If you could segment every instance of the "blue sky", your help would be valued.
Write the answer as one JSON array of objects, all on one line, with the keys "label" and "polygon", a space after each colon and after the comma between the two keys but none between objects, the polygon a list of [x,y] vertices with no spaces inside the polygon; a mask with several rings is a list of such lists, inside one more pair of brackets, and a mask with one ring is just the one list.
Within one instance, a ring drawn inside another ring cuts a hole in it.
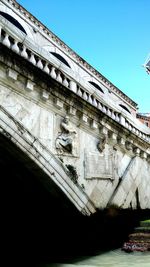
[{"label": "blue sky", "polygon": [[142,66],[150,52],[150,0],[55,0],[17,0],[22,5],[44,24],[63,41],[77,53],[121,90],[138,104],[139,108],[139,112],[150,112],[150,77]]}]

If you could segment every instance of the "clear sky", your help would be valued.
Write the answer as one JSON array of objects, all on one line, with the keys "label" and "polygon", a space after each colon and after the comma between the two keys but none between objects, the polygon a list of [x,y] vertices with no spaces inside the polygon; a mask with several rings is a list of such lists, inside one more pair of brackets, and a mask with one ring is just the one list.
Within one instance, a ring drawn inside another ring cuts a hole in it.
[{"label": "clear sky", "polygon": [[150,52],[150,0],[42,0],[16,0],[22,5],[44,24],[56,35],[78,54],[83,58],[116,86],[137,103],[139,107],[139,112],[150,112],[150,77],[142,66]]}]

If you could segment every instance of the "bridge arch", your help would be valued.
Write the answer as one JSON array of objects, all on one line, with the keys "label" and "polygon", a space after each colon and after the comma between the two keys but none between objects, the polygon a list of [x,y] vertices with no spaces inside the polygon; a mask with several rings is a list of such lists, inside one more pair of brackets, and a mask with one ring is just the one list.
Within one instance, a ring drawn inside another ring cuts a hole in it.
[{"label": "bridge arch", "polygon": [[7,23],[7,21],[18,28],[18,29],[22,31],[25,36],[28,35],[28,37],[32,39],[33,41],[33,35],[26,22],[21,18],[14,12],[7,7],[4,7],[3,4],[0,4],[1,13],[3,14],[0,14],[5,20]]},{"label": "bridge arch", "polygon": [[90,85],[91,84],[102,93],[104,94],[104,92],[100,86],[96,83],[92,81],[89,81]]},{"label": "bridge arch", "polygon": [[[50,46],[51,45],[46,45],[42,47],[44,48],[44,49],[51,54],[56,58],[57,58],[58,61],[59,59],[61,66],[63,62],[63,64],[64,67],[67,66],[68,71],[70,68],[70,72],[75,71],[75,67],[73,63],[70,58],[66,56],[56,47]],[[66,63],[65,65],[64,63],[65,61]],[[64,62],[63,61],[64,59]]]},{"label": "bridge arch", "polygon": [[3,17],[15,26],[20,30],[26,34],[27,34],[25,30],[22,26],[18,21],[19,20],[17,20],[7,13],[0,11],[0,15]]},{"label": "bridge arch", "polygon": [[131,114],[131,113],[128,107],[125,107],[127,106],[123,104],[119,104],[120,107],[127,112]]},{"label": "bridge arch", "polygon": [[0,134],[4,136],[8,139],[14,144],[42,170],[46,173],[50,180],[52,180],[61,190],[76,207],[80,211],[84,214],[89,215],[95,211],[94,205],[92,204],[87,196],[82,189],[78,186],[70,179],[68,170],[56,156],[49,150],[35,137],[18,121],[5,109],[0,105]]}]

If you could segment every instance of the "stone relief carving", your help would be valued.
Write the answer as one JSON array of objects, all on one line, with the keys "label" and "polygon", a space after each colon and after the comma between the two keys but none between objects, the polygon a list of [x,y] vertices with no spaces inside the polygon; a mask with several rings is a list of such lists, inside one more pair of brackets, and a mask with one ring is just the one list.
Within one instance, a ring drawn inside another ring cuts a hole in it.
[{"label": "stone relief carving", "polygon": [[110,152],[107,148],[106,151],[105,155],[99,153],[94,151],[93,152],[85,151],[85,179],[91,180],[92,179],[104,179],[102,180],[108,179],[112,180],[114,179],[113,170],[113,161],[114,161],[113,157],[113,153],[110,153]]},{"label": "stone relief carving", "polygon": [[69,153],[69,154],[73,154],[73,151],[76,146],[76,136],[77,132],[76,131],[70,122],[69,116],[65,116],[65,117],[60,124],[61,131],[58,135],[56,139],[56,144],[55,142],[57,152],[60,154]]},{"label": "stone relief carving", "polygon": [[106,136],[102,136],[101,138],[100,136],[100,139],[98,143],[97,144],[97,149],[98,149],[100,153],[103,152],[104,148],[105,150],[105,147],[107,140]]},{"label": "stone relief carving", "polygon": [[126,149],[130,151],[132,150],[132,143],[128,141],[125,143],[125,145]]}]

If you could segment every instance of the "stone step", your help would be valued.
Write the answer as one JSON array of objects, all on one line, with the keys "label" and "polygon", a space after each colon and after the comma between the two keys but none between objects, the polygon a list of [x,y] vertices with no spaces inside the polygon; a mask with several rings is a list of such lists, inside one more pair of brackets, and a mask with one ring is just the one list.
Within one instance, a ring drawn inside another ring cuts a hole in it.
[{"label": "stone step", "polygon": [[144,233],[150,233],[150,227],[136,227],[134,230],[135,233],[143,232]]},{"label": "stone step", "polygon": [[150,233],[144,233],[138,232],[140,233],[134,233],[129,235],[129,240],[132,241],[146,242],[150,242]]},{"label": "stone step", "polygon": [[150,243],[148,242],[132,242],[128,241],[130,242],[125,242],[122,248],[122,250],[129,252],[138,251],[142,252],[146,251],[150,251]]},{"label": "stone step", "polygon": [[146,221],[141,221],[140,224],[141,227],[150,227],[150,220],[144,220]]}]

